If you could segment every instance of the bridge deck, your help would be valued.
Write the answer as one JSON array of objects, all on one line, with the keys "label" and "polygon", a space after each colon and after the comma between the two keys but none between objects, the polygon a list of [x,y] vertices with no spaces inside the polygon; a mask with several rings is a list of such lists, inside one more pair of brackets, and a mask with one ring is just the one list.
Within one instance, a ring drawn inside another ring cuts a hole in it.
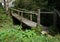
[{"label": "bridge deck", "polygon": [[25,24],[31,27],[36,27],[37,23],[34,22],[23,17],[22,17],[15,13],[13,13],[12,16],[19,20],[20,21],[21,21]]}]

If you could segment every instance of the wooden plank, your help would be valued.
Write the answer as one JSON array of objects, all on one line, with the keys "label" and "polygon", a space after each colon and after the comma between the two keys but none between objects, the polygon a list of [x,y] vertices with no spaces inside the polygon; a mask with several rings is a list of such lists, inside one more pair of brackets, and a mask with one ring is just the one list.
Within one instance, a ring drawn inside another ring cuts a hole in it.
[{"label": "wooden plank", "polygon": [[11,10],[19,12],[24,12],[16,9],[15,9],[11,8]]},{"label": "wooden plank", "polygon": [[24,9],[18,8],[18,10],[26,11],[28,10]]},{"label": "wooden plank", "polygon": [[55,12],[41,12],[39,13],[44,13],[53,14]]},{"label": "wooden plank", "polygon": [[37,15],[37,13],[33,11],[23,11],[23,13],[33,14]]},{"label": "wooden plank", "polygon": [[22,16],[22,20],[21,20],[21,16],[18,15],[14,13],[14,14],[11,15],[13,16],[20,21],[22,21],[22,22],[31,27],[36,27],[37,25],[38,24],[34,22],[23,17]]},{"label": "wooden plank", "polygon": [[37,21],[37,25],[40,25],[40,9],[38,9]]}]

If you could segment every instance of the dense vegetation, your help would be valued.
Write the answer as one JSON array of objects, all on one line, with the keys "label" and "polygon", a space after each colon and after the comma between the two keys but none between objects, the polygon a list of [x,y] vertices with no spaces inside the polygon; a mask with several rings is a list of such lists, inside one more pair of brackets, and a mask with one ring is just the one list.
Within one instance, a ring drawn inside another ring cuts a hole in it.
[{"label": "dense vegetation", "polygon": [[48,37],[44,35],[40,34],[41,35],[37,35],[33,30],[27,30],[23,31],[16,28],[21,28],[20,26],[16,26],[15,28],[11,27],[6,28],[8,27],[6,27],[2,29],[0,29],[0,42],[60,42],[60,37],[59,36],[53,37]]},{"label": "dense vegetation", "polygon": [[47,8],[48,4],[48,1],[46,0],[16,0],[15,3],[16,3],[15,6],[17,8],[24,8],[30,10],[35,10],[39,8]]}]

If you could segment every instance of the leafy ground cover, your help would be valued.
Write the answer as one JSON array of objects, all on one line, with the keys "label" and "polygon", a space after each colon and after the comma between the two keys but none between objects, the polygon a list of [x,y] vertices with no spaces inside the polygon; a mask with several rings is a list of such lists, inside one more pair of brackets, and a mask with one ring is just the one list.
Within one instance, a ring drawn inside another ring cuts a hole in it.
[{"label": "leafy ground cover", "polygon": [[54,37],[48,37],[44,35],[41,34],[39,35],[36,34],[35,31],[31,30],[24,30],[26,31],[21,30],[21,27],[19,26],[12,27],[14,26],[12,26],[8,27],[10,26],[0,29],[0,42],[60,42],[60,38],[59,35]]}]

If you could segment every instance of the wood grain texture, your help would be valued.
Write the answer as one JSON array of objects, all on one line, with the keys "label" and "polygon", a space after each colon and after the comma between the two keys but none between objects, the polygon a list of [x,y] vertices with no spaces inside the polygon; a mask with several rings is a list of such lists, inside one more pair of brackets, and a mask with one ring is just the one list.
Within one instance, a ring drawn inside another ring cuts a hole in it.
[{"label": "wood grain texture", "polygon": [[[20,21],[21,21],[25,24],[31,27],[36,27],[37,23],[34,22],[25,18],[20,16],[15,13],[11,15],[13,16]],[[21,19],[22,17],[22,21]]]}]

